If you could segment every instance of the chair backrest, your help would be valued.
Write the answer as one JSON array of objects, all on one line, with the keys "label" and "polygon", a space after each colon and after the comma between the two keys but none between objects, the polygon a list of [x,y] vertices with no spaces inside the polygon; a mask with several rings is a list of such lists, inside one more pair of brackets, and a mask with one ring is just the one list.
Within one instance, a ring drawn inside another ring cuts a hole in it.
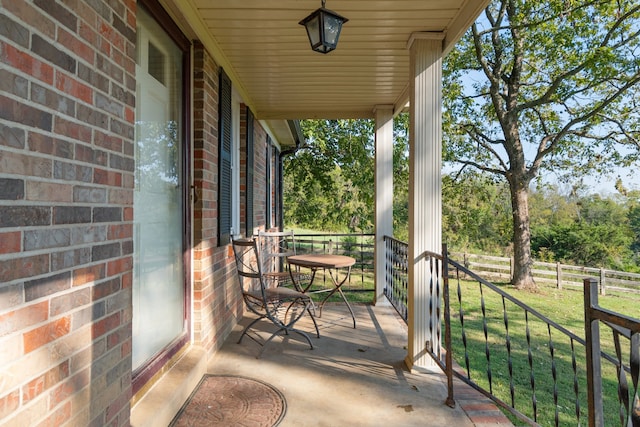
[{"label": "chair backrest", "polygon": [[262,270],[266,272],[278,272],[283,271],[284,266],[286,265],[285,261],[287,256],[296,255],[295,244],[295,236],[293,231],[271,232],[260,231],[258,234],[262,265]]},{"label": "chair backrest", "polygon": [[[236,239],[232,238],[232,244],[239,281],[243,292],[259,290],[263,285],[263,281],[262,268],[259,256],[259,249],[255,238],[242,238]],[[244,280],[246,278],[251,280]]]}]

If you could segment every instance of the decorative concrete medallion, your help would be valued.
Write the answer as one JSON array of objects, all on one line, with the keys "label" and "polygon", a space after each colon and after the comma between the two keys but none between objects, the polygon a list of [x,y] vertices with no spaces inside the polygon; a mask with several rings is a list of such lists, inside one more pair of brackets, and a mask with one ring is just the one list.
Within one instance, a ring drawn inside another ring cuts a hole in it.
[{"label": "decorative concrete medallion", "polygon": [[286,402],[283,395],[271,385],[257,380],[236,376],[204,375],[199,384],[178,413],[170,425],[172,427],[201,426],[217,426],[268,427],[277,426],[283,418],[286,412]]}]

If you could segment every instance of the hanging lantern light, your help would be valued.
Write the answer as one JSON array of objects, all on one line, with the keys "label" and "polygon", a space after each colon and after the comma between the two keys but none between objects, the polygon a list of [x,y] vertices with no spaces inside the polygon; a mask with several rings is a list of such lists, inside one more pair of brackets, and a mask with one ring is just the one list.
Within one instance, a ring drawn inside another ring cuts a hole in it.
[{"label": "hanging lantern light", "polygon": [[299,22],[299,24],[305,26],[311,47],[314,51],[326,54],[336,49],[342,26],[348,19],[332,11],[325,8],[325,0],[322,0],[322,6],[313,12],[308,16]]}]

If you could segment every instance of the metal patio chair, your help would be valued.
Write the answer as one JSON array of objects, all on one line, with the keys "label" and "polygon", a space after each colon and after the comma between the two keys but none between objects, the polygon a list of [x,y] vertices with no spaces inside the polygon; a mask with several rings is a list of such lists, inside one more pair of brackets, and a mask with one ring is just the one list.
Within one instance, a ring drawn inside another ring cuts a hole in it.
[{"label": "metal patio chair", "polygon": [[[320,337],[319,330],[314,315],[310,309],[311,301],[309,296],[291,288],[275,286],[269,286],[270,282],[266,280],[262,270],[257,241],[254,237],[245,239],[232,239],[232,245],[234,253],[239,283],[241,288],[244,302],[247,309],[258,316],[245,327],[238,341],[239,344],[246,335],[263,347],[256,358],[260,358],[267,344],[279,334],[289,335],[291,331],[303,336],[313,350],[313,345],[307,333],[295,328],[295,324],[306,312],[310,315],[315,327],[317,337]],[[259,339],[248,332],[261,320],[270,321],[277,329],[265,340]]]},{"label": "metal patio chair", "polygon": [[300,272],[299,268],[290,271],[290,267],[286,261],[288,256],[296,255],[296,245],[294,231],[281,231],[275,232],[259,231],[258,236],[258,240],[263,272],[265,279],[279,286],[293,285],[298,290],[300,290],[299,285],[302,280],[309,280],[310,274]]}]

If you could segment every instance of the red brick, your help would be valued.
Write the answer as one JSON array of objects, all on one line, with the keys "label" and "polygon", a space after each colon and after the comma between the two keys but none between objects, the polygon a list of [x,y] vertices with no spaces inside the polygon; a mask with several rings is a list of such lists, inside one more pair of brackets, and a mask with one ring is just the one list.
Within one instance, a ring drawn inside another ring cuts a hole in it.
[{"label": "red brick", "polygon": [[12,66],[46,83],[51,84],[53,81],[53,67],[36,59],[26,52],[18,50],[12,46],[0,41],[0,57],[5,64]]},{"label": "red brick", "polygon": [[49,306],[48,302],[46,301],[40,303],[22,307],[14,311],[4,314],[0,316],[0,336],[7,335],[35,324],[41,323],[48,318]]},{"label": "red brick", "polygon": [[0,254],[16,253],[21,251],[22,233],[18,231],[14,232],[0,233]]},{"label": "red brick", "polygon": [[130,27],[135,28],[136,26],[136,13],[133,11],[128,9],[127,11],[126,9],[126,21],[127,23]]},{"label": "red brick", "polygon": [[123,358],[129,356],[131,353],[132,348],[131,345],[132,343],[130,339],[122,343],[121,350],[121,357]]},{"label": "red brick", "polygon": [[124,0],[123,2],[127,10],[135,13],[137,10],[137,1],[135,0]]},{"label": "red brick", "polygon": [[105,318],[95,322],[92,326],[92,339],[95,339],[118,328],[120,325],[120,314],[121,313],[117,312]]},{"label": "red brick", "polygon": [[106,412],[106,416],[107,420],[112,419],[116,419],[118,415],[122,410],[128,404],[130,399],[128,395],[123,393],[122,395],[108,406]]},{"label": "red brick", "polygon": [[133,224],[119,224],[117,225],[110,225],[108,231],[108,240],[117,240],[129,238],[133,237]]},{"label": "red brick", "polygon": [[63,45],[90,64],[94,64],[95,55],[94,50],[88,45],[80,40],[74,35],[65,30],[61,27],[59,27],[58,32],[58,41]]},{"label": "red brick", "polygon": [[0,95],[0,103],[3,107],[0,111],[0,119],[10,120],[8,121],[18,122],[24,125],[38,128],[47,131],[51,131],[52,127],[53,117],[51,113],[42,110],[35,107],[36,104],[30,103],[26,103],[15,101],[7,97]]},{"label": "red brick", "polygon": [[98,281],[106,277],[105,273],[106,269],[105,264],[100,264],[92,266],[78,269],[73,272],[73,281],[72,286],[78,286],[83,285],[87,283]]},{"label": "red brick", "polygon": [[58,383],[69,375],[69,370],[68,361],[63,363],[27,383],[22,389],[23,404],[35,398]]},{"label": "red brick", "polygon": [[40,275],[49,272],[49,254],[42,254],[33,256],[16,259],[12,259],[4,261],[0,261],[0,283],[6,283],[17,279],[21,279]]},{"label": "red brick", "polygon": [[95,301],[112,295],[121,290],[120,280],[117,278],[113,278],[113,279],[103,282],[93,287],[93,291],[92,300]]},{"label": "red brick", "polygon": [[51,178],[53,169],[53,164],[51,160],[45,158],[30,156],[24,154],[8,152],[5,151],[0,159],[0,169],[5,174],[10,174],[30,176],[35,176],[45,178]]},{"label": "red brick", "polygon": [[52,2],[48,0],[33,0],[34,5],[35,5],[41,9],[54,19],[58,23],[70,29],[75,30],[77,26],[77,18],[74,13],[56,2]]},{"label": "red brick", "polygon": [[67,202],[73,202],[73,186],[69,184],[62,184],[49,182],[35,181],[27,181],[26,190],[26,200],[33,201]]},{"label": "red brick", "polygon": [[28,150],[50,155],[54,153],[54,139],[50,136],[32,132],[29,132],[28,139]]},{"label": "red brick", "polygon": [[132,189],[135,187],[135,176],[132,174],[123,174],[123,188]]},{"label": "red brick", "polygon": [[70,76],[59,71],[56,75],[55,87],[74,98],[82,100],[90,104],[93,102],[93,89]]},{"label": "red brick", "polygon": [[0,421],[18,408],[20,404],[20,390],[13,390],[7,394],[0,397]]},{"label": "red brick", "polygon": [[54,37],[56,26],[50,19],[40,12],[40,10],[32,7],[31,2],[19,1],[4,1],[2,6],[16,15],[25,23],[30,25],[38,29],[38,31],[50,37]]},{"label": "red brick", "polygon": [[124,289],[131,288],[132,284],[132,273],[130,272],[122,276],[122,289]]},{"label": "red brick", "polygon": [[114,276],[126,272],[131,271],[133,267],[133,257],[128,257],[109,262],[107,269],[107,276]]},{"label": "red brick", "polygon": [[74,2],[72,7],[77,17],[80,18],[78,22],[78,29],[82,25],[88,23],[97,23],[97,14],[91,5],[91,3],[86,1],[82,1],[80,2]]},{"label": "red brick", "polygon": [[88,385],[90,382],[90,369],[84,369],[73,376],[65,379],[50,390],[50,401],[51,407],[54,407]]},{"label": "red brick", "polygon": [[106,134],[96,130],[94,140],[95,145],[112,151],[118,152],[122,152],[123,146],[123,142],[122,138]]},{"label": "red brick", "polygon": [[94,175],[93,182],[97,184],[107,185],[120,187],[122,184],[122,174],[120,173],[105,170],[96,168],[94,170]]},{"label": "red brick", "polygon": [[124,37],[119,33],[115,29],[111,24],[104,21],[101,21],[99,27],[98,32],[115,47],[121,51],[124,51]]},{"label": "red brick", "polygon": [[89,163],[94,163],[99,165],[106,166],[108,162],[108,154],[101,150],[97,150],[87,146],[79,144],[77,143],[75,152],[76,160]]},{"label": "red brick", "polygon": [[68,313],[80,307],[88,307],[91,300],[91,290],[87,287],[85,287],[70,293],[66,293],[59,296],[54,296],[51,301],[50,306],[50,312],[51,316],[56,316]]},{"label": "red brick", "polygon": [[[36,427],[60,426],[66,423],[71,418],[72,410],[72,405],[70,401],[59,408],[53,412],[43,421]],[[55,408],[49,408],[51,410]]]},{"label": "red brick", "polygon": [[97,42],[99,51],[105,55],[105,56],[110,57],[111,55],[112,50],[112,46],[110,42],[108,40],[103,37],[99,35],[97,35]]},{"label": "red brick", "polygon": [[133,108],[127,107],[125,109],[125,120],[130,123],[134,123],[135,119],[135,112]]},{"label": "red brick", "polygon": [[28,353],[61,337],[69,333],[70,329],[70,317],[64,317],[50,323],[27,332],[23,334],[24,348],[25,353]]},{"label": "red brick", "polygon": [[123,209],[123,220],[126,221],[133,221],[134,217],[134,213],[133,208],[129,207]]},{"label": "red brick", "polygon": [[134,192],[130,189],[122,189],[124,190],[110,189],[108,199],[109,203],[117,205],[133,205],[133,198]]},{"label": "red brick", "polygon": [[54,120],[54,132],[61,135],[85,142],[90,142],[92,134],[92,129],[79,123],[69,121],[64,119],[57,115]]}]

